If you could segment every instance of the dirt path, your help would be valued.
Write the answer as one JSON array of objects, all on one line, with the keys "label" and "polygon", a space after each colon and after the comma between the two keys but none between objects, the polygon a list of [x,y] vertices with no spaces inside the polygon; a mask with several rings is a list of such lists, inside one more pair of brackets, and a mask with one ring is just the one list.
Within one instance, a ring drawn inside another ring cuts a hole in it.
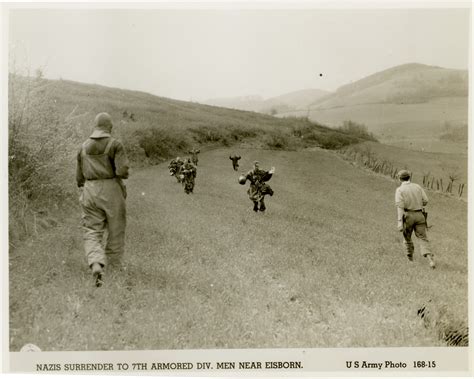
[{"label": "dirt path", "polygon": [[[241,169],[247,172],[253,160],[259,160],[264,168],[277,167],[270,183],[276,194],[267,200],[267,214],[255,214],[246,193],[247,187],[239,185],[229,157],[230,150],[217,150],[200,154],[195,193],[187,196],[173,177],[169,176],[166,164],[134,172],[128,182],[128,201],[127,254],[122,268],[108,271],[104,288],[93,289],[82,255],[80,230],[76,227],[71,235],[59,233],[58,242],[47,238],[16,253],[11,266],[12,349],[31,341],[48,350],[226,348],[400,346],[425,346],[443,344],[421,326],[415,315],[418,307],[429,299],[448,304],[458,317],[467,317],[467,211],[465,203],[434,194],[430,216],[435,226],[432,238],[440,266],[433,272],[418,255],[412,264],[405,259],[396,227],[393,200],[396,183],[355,168],[326,151],[282,152],[239,149]],[[31,271],[20,267],[28,257]],[[30,259],[33,248],[37,254]]]}]

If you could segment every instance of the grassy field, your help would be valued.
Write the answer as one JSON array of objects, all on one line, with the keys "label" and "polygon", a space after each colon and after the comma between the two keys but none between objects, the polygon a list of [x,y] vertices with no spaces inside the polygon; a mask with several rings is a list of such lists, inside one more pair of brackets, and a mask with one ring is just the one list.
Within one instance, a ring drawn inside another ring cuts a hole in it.
[{"label": "grassy field", "polygon": [[[423,327],[417,318],[417,309],[431,298],[435,304],[445,304],[456,318],[467,321],[467,207],[465,202],[430,192],[431,204],[428,209],[433,226],[430,236],[439,266],[433,271],[418,254],[411,263],[405,257],[400,233],[396,229],[396,213],[393,201],[396,182],[353,166],[332,152],[316,149],[300,152],[224,148],[201,153],[194,195],[186,195],[181,186],[169,175],[165,164],[133,171],[128,183],[128,211],[127,252],[122,266],[109,269],[103,288],[94,288],[83,254],[78,208],[63,209],[69,217],[55,228],[10,248],[10,349],[17,352],[24,343],[34,343],[45,351],[74,350],[322,347],[444,346],[433,331]],[[245,172],[256,158],[264,167],[276,166],[276,173],[270,183],[276,194],[267,200],[267,214],[255,214],[246,193],[247,186],[240,186],[228,156],[233,151],[242,154],[241,167]]]}]

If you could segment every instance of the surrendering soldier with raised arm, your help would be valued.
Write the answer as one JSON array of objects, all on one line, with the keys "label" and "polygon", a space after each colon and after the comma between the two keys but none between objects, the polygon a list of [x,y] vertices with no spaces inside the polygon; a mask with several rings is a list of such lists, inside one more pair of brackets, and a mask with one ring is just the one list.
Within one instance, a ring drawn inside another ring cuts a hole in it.
[{"label": "surrendering soldier with raised arm", "polygon": [[232,162],[233,168],[236,172],[237,171],[239,166],[238,161],[239,160],[242,158],[238,155],[232,154],[234,155],[229,156],[229,158]]},{"label": "surrendering soldier with raised arm", "polygon": [[254,204],[253,210],[256,212],[260,211],[263,212],[266,210],[264,199],[265,195],[273,196],[273,191],[269,185],[265,183],[271,179],[274,172],[275,172],[275,168],[273,167],[268,171],[259,168],[259,162],[255,160],[253,169],[246,174],[239,177],[239,183],[244,185],[248,179],[250,182],[250,186],[247,192],[249,196],[249,198]]}]

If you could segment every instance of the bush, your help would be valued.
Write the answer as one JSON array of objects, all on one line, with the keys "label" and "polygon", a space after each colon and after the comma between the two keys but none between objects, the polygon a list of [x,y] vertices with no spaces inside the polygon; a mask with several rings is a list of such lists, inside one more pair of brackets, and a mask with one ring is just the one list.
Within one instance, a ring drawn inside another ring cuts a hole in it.
[{"label": "bush", "polygon": [[369,132],[367,126],[348,120],[350,121],[344,121],[342,126],[337,129],[343,132],[363,139],[373,141],[377,141],[373,134]]},{"label": "bush", "polygon": [[171,133],[165,129],[149,128],[139,133],[138,144],[144,151],[146,157],[150,159],[151,163],[156,163],[165,160],[181,151],[187,150],[190,146],[184,135],[180,135],[176,133]]},{"label": "bush", "polygon": [[359,142],[357,138],[350,136],[342,135],[322,134],[317,137],[317,139],[321,147],[327,149],[339,149],[342,147]]},{"label": "bush", "polygon": [[218,129],[205,126],[199,126],[201,127],[194,128],[189,131],[194,134],[194,138],[197,142],[202,143],[214,143],[223,140],[223,136],[222,132]]},{"label": "bush", "polygon": [[289,145],[288,140],[288,136],[284,136],[283,134],[273,134],[265,135],[264,142],[267,148],[278,150],[287,149]]},{"label": "bush", "polygon": [[235,141],[241,141],[243,140],[257,137],[259,134],[259,130],[255,129],[245,128],[238,125],[230,127],[227,127],[229,133],[229,137]]},{"label": "bush", "polygon": [[75,140],[76,134],[68,120],[60,120],[55,99],[51,96],[47,89],[47,83],[41,79],[19,77],[10,73],[9,80],[9,152],[9,197],[10,231],[13,235],[13,239],[30,235],[36,228],[37,214],[47,217],[65,201],[73,199],[75,194],[74,183],[70,181],[74,171],[75,154],[78,146]]}]

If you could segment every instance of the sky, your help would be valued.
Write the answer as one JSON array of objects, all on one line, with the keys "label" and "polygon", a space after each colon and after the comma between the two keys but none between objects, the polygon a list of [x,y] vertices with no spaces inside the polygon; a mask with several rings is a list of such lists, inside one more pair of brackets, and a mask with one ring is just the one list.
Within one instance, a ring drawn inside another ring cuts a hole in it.
[{"label": "sky", "polygon": [[469,62],[469,11],[464,9],[226,9],[14,9],[9,12],[9,70],[20,72],[42,68],[45,78],[64,79],[148,92],[156,95],[183,100],[202,101],[212,98],[257,95],[267,98],[298,90],[315,88],[332,91],[343,85],[379,71],[401,64],[414,62],[450,68],[467,69]]}]

